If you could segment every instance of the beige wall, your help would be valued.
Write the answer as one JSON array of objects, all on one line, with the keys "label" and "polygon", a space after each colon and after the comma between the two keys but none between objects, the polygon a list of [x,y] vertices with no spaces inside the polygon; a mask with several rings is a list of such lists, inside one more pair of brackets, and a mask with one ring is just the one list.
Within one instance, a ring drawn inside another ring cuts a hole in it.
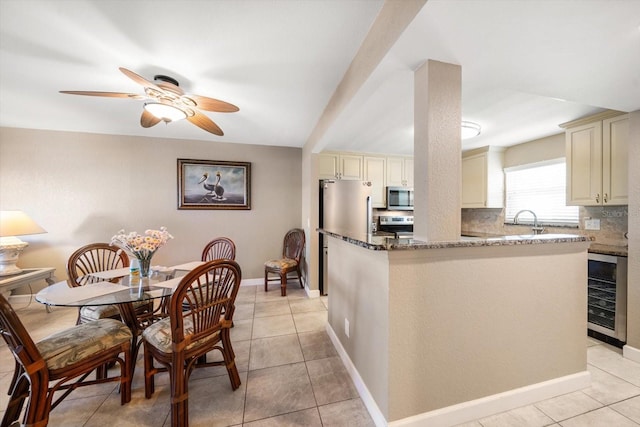
[{"label": "beige wall", "polygon": [[586,286],[583,279],[586,275],[586,243],[558,243],[560,244],[496,246],[389,252],[390,311],[389,344],[389,419],[394,420],[569,375],[586,371],[587,367],[584,343]]},{"label": "beige wall", "polygon": [[[280,256],[283,236],[288,229],[301,226],[301,149],[200,141],[0,128],[0,209],[22,209],[47,230],[47,234],[23,237],[30,245],[20,259],[19,267],[53,266],[59,280],[66,279],[65,264],[68,257],[76,248],[90,242],[107,241],[120,229],[141,231],[166,225],[175,238],[158,251],[153,261],[153,265],[170,265],[198,259],[206,242],[217,236],[229,236],[237,244],[237,260],[242,268],[244,279],[262,279],[264,260]],[[251,162],[251,210],[177,210],[177,158]]]},{"label": "beige wall", "polygon": [[[367,250],[335,238],[329,238],[329,278],[330,284],[328,322],[380,410],[387,420],[389,412],[389,332],[390,326],[389,319],[389,271],[388,252]],[[345,318],[349,323],[349,338],[346,334]]]},{"label": "beige wall", "polygon": [[[329,265],[331,292],[329,296],[329,324],[386,421],[394,421],[537,383],[587,371],[585,346],[586,254],[587,242],[533,245],[495,246],[398,251],[373,251],[330,237],[329,246],[332,259]],[[350,337],[344,332],[345,319],[349,319]]]}]

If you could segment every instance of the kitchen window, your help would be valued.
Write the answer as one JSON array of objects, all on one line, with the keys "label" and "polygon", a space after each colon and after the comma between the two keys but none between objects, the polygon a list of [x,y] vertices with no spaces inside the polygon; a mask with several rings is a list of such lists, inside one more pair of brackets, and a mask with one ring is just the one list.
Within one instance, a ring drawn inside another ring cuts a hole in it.
[{"label": "kitchen window", "polygon": [[[537,216],[539,224],[575,227],[579,222],[579,206],[566,206],[566,164],[564,158],[550,161],[505,168],[506,199],[505,222],[512,223],[517,212],[521,210],[532,210]],[[528,213],[523,213],[518,222],[528,224],[533,222],[533,217]]]}]

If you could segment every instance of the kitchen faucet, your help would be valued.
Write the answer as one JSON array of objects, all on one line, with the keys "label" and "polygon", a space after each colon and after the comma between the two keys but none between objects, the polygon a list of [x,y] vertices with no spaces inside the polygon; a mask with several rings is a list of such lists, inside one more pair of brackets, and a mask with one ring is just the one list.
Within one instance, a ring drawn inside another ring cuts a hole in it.
[{"label": "kitchen faucet", "polygon": [[517,212],[515,216],[513,221],[515,225],[517,225],[520,214],[524,212],[528,212],[532,214],[534,219],[534,223],[532,228],[533,232],[533,234],[540,234],[544,231],[544,227],[542,227],[538,226],[538,223],[536,214],[531,210],[519,210],[521,211]]}]

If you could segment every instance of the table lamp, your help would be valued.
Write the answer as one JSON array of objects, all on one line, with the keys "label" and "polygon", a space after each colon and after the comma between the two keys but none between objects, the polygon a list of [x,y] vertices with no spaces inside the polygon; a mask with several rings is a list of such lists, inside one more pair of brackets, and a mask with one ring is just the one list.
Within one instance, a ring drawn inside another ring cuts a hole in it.
[{"label": "table lamp", "polygon": [[46,230],[43,229],[22,211],[0,211],[0,277],[17,274],[23,271],[16,266],[20,254],[29,244],[21,240],[17,236],[46,233]]}]

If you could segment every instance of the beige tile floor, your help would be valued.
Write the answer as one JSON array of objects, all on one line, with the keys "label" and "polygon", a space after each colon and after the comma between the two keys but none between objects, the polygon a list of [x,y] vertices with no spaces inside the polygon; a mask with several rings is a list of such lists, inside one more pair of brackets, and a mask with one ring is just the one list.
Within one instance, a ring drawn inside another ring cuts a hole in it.
[{"label": "beige tile floor", "polygon": [[[236,426],[259,427],[282,426],[373,426],[372,421],[325,331],[327,312],[327,298],[309,299],[296,284],[290,284],[287,298],[281,298],[278,288],[265,294],[260,286],[242,287],[237,300],[232,337],[242,384],[236,391],[232,391],[224,367],[196,370],[190,380],[189,414],[191,426]],[[587,337],[588,368],[592,375],[592,386],[586,389],[464,424],[465,427],[522,426],[608,427],[640,426],[640,364],[622,358],[619,350]],[[156,392],[151,399],[145,400],[141,358],[139,359],[133,383],[132,402],[120,407],[116,386],[112,384],[84,388],[76,391],[51,413],[50,426],[170,426],[168,378],[161,376],[156,380]],[[14,306],[30,333],[37,340],[59,329],[74,325],[76,309],[55,308],[48,315],[40,304],[34,302]],[[13,369],[12,357],[3,341],[0,351],[0,418],[7,403],[6,393]]]}]

